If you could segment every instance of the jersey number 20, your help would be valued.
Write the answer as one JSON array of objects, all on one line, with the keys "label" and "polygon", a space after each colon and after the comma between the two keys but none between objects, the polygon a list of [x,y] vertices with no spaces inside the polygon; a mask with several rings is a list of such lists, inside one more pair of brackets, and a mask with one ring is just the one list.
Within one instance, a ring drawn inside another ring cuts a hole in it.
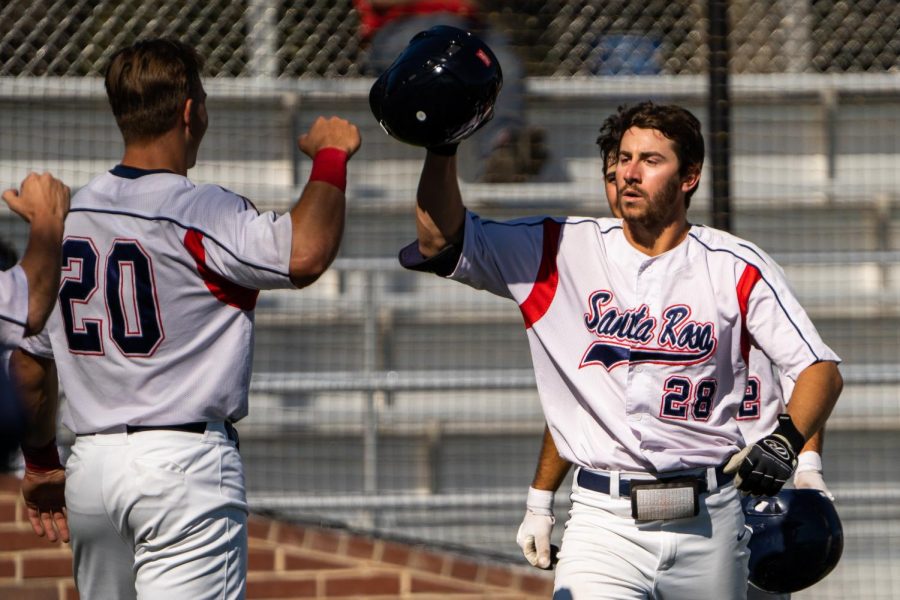
[{"label": "jersey number 20", "polygon": [[[114,241],[103,266],[103,297],[109,322],[105,329],[120,351],[127,356],[149,356],[154,352],[163,338],[154,277],[151,261],[136,240],[121,239]],[[60,307],[70,351],[79,354],[103,354],[103,334],[104,324],[102,319],[76,319],[76,305],[88,303],[100,286],[99,253],[92,240],[84,238],[67,238],[62,249],[63,269],[59,295]]]}]

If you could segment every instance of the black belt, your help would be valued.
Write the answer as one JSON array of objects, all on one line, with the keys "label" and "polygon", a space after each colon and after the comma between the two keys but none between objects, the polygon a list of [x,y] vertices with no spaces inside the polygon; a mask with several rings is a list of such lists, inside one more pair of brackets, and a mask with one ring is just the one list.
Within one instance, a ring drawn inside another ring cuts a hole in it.
[{"label": "black belt", "polygon": [[188,423],[171,425],[126,425],[126,432],[130,434],[138,432],[158,430],[167,430],[187,432],[201,434],[206,432],[207,422],[192,422]]},{"label": "black belt", "polygon": [[[147,431],[165,430],[186,432],[190,433],[201,434],[205,432],[207,427],[207,422],[191,422],[187,423],[170,425],[126,425],[125,429],[128,434]],[[237,431],[231,422],[225,420],[224,425],[228,438],[236,443],[239,448],[239,439]],[[89,435],[95,435],[95,433],[87,433],[83,434],[76,434],[77,437]]]},{"label": "black belt", "polygon": [[[577,480],[579,487],[606,494],[610,494],[610,476],[581,469],[578,473]],[[673,480],[681,480],[694,476],[677,475],[673,474],[655,479],[634,479],[634,483],[663,483]],[[723,472],[724,466],[719,466],[715,471],[717,483],[719,487],[726,485],[734,479],[734,473],[727,474]],[[631,485],[631,480],[619,478],[619,496],[624,497],[630,497]],[[708,492],[707,479],[705,473],[696,475],[700,494]]]}]

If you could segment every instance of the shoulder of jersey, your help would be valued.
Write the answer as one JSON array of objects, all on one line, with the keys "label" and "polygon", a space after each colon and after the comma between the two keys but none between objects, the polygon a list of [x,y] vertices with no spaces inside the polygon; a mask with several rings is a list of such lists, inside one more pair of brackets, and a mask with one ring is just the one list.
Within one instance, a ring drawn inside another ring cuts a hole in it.
[{"label": "shoulder of jersey", "polygon": [[707,226],[693,226],[690,234],[702,244],[711,250],[729,252],[741,259],[758,266],[774,265],[773,259],[755,244],[728,232]]},{"label": "shoulder of jersey", "polygon": [[251,201],[247,198],[218,185],[212,184],[202,184],[196,186],[192,196],[203,203],[210,202],[217,204],[220,210],[227,207],[232,208],[237,211],[250,210],[258,213],[259,212]]}]

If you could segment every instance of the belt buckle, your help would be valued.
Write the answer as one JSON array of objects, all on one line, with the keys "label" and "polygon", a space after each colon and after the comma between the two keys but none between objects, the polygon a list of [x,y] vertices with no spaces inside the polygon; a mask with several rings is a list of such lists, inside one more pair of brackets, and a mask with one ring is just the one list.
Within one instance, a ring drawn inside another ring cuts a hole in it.
[{"label": "belt buckle", "polygon": [[647,482],[632,482],[630,492],[632,516],[638,522],[643,522],[659,520],[669,520],[696,517],[699,513],[699,505],[700,483],[696,477],[679,477],[670,479]]}]

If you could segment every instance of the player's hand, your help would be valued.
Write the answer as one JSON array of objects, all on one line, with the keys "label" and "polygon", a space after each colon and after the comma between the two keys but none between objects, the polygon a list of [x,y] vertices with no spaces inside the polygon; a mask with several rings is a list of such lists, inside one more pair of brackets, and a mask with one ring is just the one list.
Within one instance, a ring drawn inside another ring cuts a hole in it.
[{"label": "player's hand", "polygon": [[40,537],[46,537],[51,542],[61,541],[69,543],[69,532],[65,504],[65,469],[55,469],[47,472],[37,472],[26,470],[22,482],[22,492],[25,502],[29,520],[36,535]]},{"label": "player's hand", "polygon": [[794,475],[794,487],[798,489],[813,489],[821,491],[833,502],[835,498],[825,484],[822,472],[822,464],[820,455],[816,452],[812,451],[801,452],[798,458],[798,465]]},{"label": "player's hand", "polygon": [[779,424],[775,431],[752,445],[745,448],[730,458],[724,470],[727,473],[735,473],[735,487],[741,491],[755,496],[760,495],[775,496],[792,474],[797,465],[797,449],[801,448],[806,441],[795,427],[787,414],[779,415]]},{"label": "player's hand", "polygon": [[551,569],[553,565],[550,538],[555,521],[555,517],[551,515],[537,514],[527,509],[525,516],[518,530],[516,541],[522,550],[525,557],[531,565],[541,569]]},{"label": "player's hand", "polygon": [[553,513],[554,492],[549,490],[541,490],[530,487],[528,493],[526,503],[526,513],[522,523],[519,528],[516,539],[525,557],[531,565],[543,569],[552,569],[556,561],[556,547],[550,545],[550,537],[555,520]]},{"label": "player's hand", "polygon": [[13,189],[8,189],[3,192],[2,198],[9,206],[11,210],[30,223],[44,219],[56,221],[62,223],[69,210],[70,202],[70,189],[59,180],[46,172],[39,175],[31,172],[22,182],[19,190]]},{"label": "player's hand", "polygon": [[308,132],[300,136],[298,140],[299,149],[313,159],[317,152],[324,148],[335,148],[346,152],[349,159],[360,148],[361,138],[358,128],[347,120],[337,117],[318,117],[310,128]]}]

